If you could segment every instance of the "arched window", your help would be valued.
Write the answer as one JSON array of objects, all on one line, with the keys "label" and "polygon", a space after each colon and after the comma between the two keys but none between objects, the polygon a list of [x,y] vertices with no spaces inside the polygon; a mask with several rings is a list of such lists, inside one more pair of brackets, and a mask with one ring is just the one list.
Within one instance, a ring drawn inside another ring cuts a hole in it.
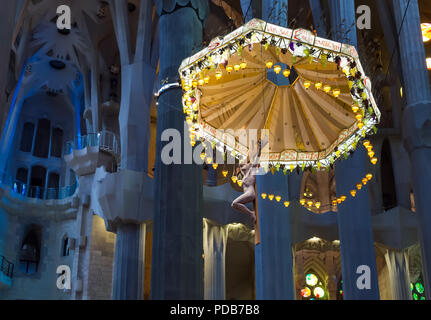
[{"label": "arched window", "polygon": [[384,210],[389,210],[397,206],[396,192],[395,185],[395,181],[393,171],[392,161],[391,148],[388,140],[385,139],[382,146],[381,161],[381,178],[382,184],[381,182],[383,206]]},{"label": "arched window", "polygon": [[33,166],[31,170],[30,187],[30,197],[39,198],[43,198],[43,193],[45,184],[46,174],[46,168],[45,168],[41,166]]},{"label": "arched window", "polygon": [[50,120],[46,119],[40,119],[38,123],[38,127],[37,128],[35,145],[34,150],[34,156],[42,158],[47,158],[48,156],[50,140]]},{"label": "arched window", "polygon": [[59,178],[59,174],[52,172],[50,172],[48,178],[48,182],[47,199],[58,199]]},{"label": "arched window", "polygon": [[14,192],[19,193],[23,195],[25,195],[26,191],[27,187],[26,189],[28,174],[28,169],[26,168],[18,168],[16,176],[16,182],[14,185]]},{"label": "arched window", "polygon": [[328,293],[322,280],[318,275],[318,274],[311,270],[307,275],[306,273],[306,287],[301,290],[301,295],[303,300],[327,300],[328,298]]},{"label": "arched window", "polygon": [[59,157],[59,159],[62,155],[63,137],[63,130],[59,128],[54,128],[52,131],[51,151],[51,156],[54,157]]},{"label": "arched window", "polygon": [[24,152],[31,152],[32,148],[34,132],[34,124],[29,122],[28,122],[24,124],[24,125],[22,133],[20,146],[20,150]]},{"label": "arched window", "polygon": [[19,263],[20,269],[23,273],[28,274],[33,274],[37,272],[40,259],[41,235],[41,228],[36,226],[32,226],[30,230],[26,235],[21,245],[19,259]]}]

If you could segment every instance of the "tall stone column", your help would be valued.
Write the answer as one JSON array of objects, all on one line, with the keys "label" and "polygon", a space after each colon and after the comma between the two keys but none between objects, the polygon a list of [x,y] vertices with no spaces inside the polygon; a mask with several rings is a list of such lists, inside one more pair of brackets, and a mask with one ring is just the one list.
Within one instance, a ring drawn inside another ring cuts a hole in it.
[{"label": "tall stone column", "polygon": [[411,160],[411,174],[419,231],[419,235],[422,254],[425,290],[428,298],[431,298],[431,234],[428,229],[431,224],[431,213],[429,209],[429,199],[431,199],[431,189],[428,184],[431,179],[431,169],[429,165],[429,159],[431,159],[431,97],[423,43],[420,26],[421,22],[417,0],[393,0],[394,12],[397,30],[400,30],[399,41],[399,47],[404,80],[404,88],[406,99],[406,107],[402,118],[404,143]]},{"label": "tall stone column", "polygon": [[288,0],[279,0],[275,1],[271,0],[262,0],[262,15],[264,20],[271,23],[284,27],[288,27]]},{"label": "tall stone column", "polygon": [[[370,199],[366,190],[361,190],[355,198],[348,197],[346,201],[338,207],[338,221],[343,282],[344,299],[348,300],[379,299],[378,279],[370,212]],[[332,30],[336,40],[349,43],[356,46],[357,42],[355,22],[355,5],[354,0],[330,0]],[[336,184],[337,195],[348,195],[349,191],[367,174],[365,149],[359,146],[354,155],[345,160],[337,162],[335,166]],[[357,272],[359,266],[366,266],[370,269],[371,289],[359,289],[356,282],[360,276]]]},{"label": "tall stone column", "polygon": [[[114,268],[113,287],[113,299],[143,299],[143,273],[144,267],[142,253],[145,247],[142,243],[145,238],[145,228],[142,224],[148,217],[153,208],[150,197],[152,190],[152,182],[148,176],[148,159],[151,94],[155,76],[155,68],[151,63],[152,1],[140,0],[138,27],[134,52],[130,28],[127,1],[119,0],[110,0],[110,8],[121,61],[121,105],[119,118],[121,145],[121,170],[105,177],[104,191],[99,192],[99,199],[108,223],[117,233]],[[100,124],[93,114],[94,128]],[[92,91],[98,89],[92,82]]]},{"label": "tall stone column", "polygon": [[225,258],[228,233],[228,225],[221,226],[215,224],[204,218],[203,246],[204,250],[204,300],[225,300],[226,298]]},{"label": "tall stone column", "polygon": [[389,273],[390,282],[392,290],[392,300],[412,300],[412,296],[410,287],[409,272],[408,260],[408,256],[407,252],[403,251],[393,250],[387,250],[385,254],[385,258]]},{"label": "tall stone column", "polygon": [[[181,88],[174,88],[162,93],[159,98],[157,125],[157,140],[155,170],[154,214],[151,299],[203,299],[203,262],[202,256],[203,246],[202,242],[203,204],[202,167],[194,164],[163,164],[161,157],[161,151],[167,143],[161,141],[162,132],[166,129],[177,129],[181,136],[182,145],[188,143],[188,133],[184,131],[184,116],[181,103],[182,93]],[[159,78],[165,80],[169,83],[177,82],[179,78],[178,69],[183,59],[195,52],[201,47],[203,28],[203,24],[208,12],[208,0],[202,0],[193,1],[186,7],[181,6],[184,1],[166,1],[158,0],[156,3],[157,11],[160,16],[159,24],[160,36],[160,65]],[[182,152],[191,152],[191,148],[181,146]]]},{"label": "tall stone column", "polygon": [[0,22],[0,37],[2,40],[4,45],[0,49],[0,127],[2,135],[4,131],[4,126],[7,120],[8,114],[8,110],[9,105],[7,102],[7,97],[5,93],[6,86],[7,84],[8,70],[10,59],[10,45],[12,42],[13,31],[15,27],[16,10],[18,2],[16,1],[8,1],[2,4],[2,13],[3,17]]},{"label": "tall stone column", "polygon": [[[290,213],[295,204],[293,204],[287,209],[282,202],[288,200],[288,177],[281,172],[276,172],[273,176],[271,173],[256,176],[257,186],[260,242],[255,248],[256,288],[256,298],[260,300],[295,300],[295,295],[294,290],[295,286],[294,282],[292,249],[290,223]],[[280,195],[283,199],[278,203],[275,198],[271,202],[267,197],[265,201],[261,197],[262,193],[272,194],[275,196]]]},{"label": "tall stone column", "polygon": [[327,36],[327,26],[324,17],[324,11],[321,5],[321,1],[319,0],[309,0],[309,4],[312,12],[314,22],[314,26],[317,32],[318,36],[326,38]]},{"label": "tall stone column", "polygon": [[[142,225],[134,223],[123,223],[118,225],[117,230],[115,250],[113,285],[113,299],[120,300],[139,299],[143,300],[144,263],[145,251],[145,224]],[[133,279],[129,279],[132,275]]]}]

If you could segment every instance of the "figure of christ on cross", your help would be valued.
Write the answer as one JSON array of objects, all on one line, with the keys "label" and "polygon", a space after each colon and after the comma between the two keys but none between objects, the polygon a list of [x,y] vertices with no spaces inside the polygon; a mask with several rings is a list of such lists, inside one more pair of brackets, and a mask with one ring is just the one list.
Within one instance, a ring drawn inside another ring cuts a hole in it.
[{"label": "figure of christ on cross", "polygon": [[241,212],[250,216],[254,224],[256,223],[256,216],[255,212],[249,209],[245,204],[249,203],[254,201],[256,197],[255,187],[256,179],[256,172],[259,166],[259,160],[261,153],[261,139],[258,142],[258,151],[255,157],[253,162],[250,162],[250,156],[247,157],[246,163],[242,164],[237,169],[237,174],[241,171],[242,177],[243,187],[244,193],[233,201],[231,207]]}]

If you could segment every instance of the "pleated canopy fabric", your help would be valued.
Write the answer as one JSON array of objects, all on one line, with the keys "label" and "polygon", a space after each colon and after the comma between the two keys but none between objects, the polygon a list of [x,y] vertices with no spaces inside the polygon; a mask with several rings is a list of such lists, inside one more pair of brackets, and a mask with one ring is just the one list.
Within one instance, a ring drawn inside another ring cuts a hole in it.
[{"label": "pleated canopy fabric", "polygon": [[355,149],[360,139],[373,130],[380,119],[380,113],[372,96],[369,80],[365,77],[354,47],[319,38],[304,30],[292,30],[279,27],[255,19],[223,39],[218,38],[207,48],[183,62],[180,71],[184,93],[184,109],[192,132],[191,140],[195,134],[212,141],[219,146],[235,152],[240,159],[246,158],[249,152],[248,146],[237,139],[234,143],[226,137],[226,131],[255,129],[259,131],[269,130],[268,145],[260,160],[262,164],[281,164],[291,166],[328,166],[343,154]]}]

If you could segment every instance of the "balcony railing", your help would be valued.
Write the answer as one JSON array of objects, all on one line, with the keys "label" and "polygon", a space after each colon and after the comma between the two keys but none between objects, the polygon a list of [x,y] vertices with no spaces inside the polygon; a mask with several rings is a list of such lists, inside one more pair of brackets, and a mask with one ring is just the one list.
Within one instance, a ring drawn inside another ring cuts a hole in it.
[{"label": "balcony railing", "polygon": [[66,142],[65,154],[67,155],[72,153],[72,150],[79,150],[83,149],[87,147],[94,147],[98,146],[100,150],[102,150],[112,154],[117,158],[120,154],[120,146],[118,137],[112,132],[104,130],[98,133],[91,133],[85,136],[81,136],[72,141]]},{"label": "balcony railing", "polygon": [[1,263],[0,268],[0,272],[1,272],[5,275],[10,278],[13,278],[14,264],[6,259],[4,256],[0,255]]},{"label": "balcony railing", "polygon": [[46,188],[38,186],[33,186],[29,184],[24,183],[3,172],[0,172],[0,183],[5,185],[11,188],[14,193],[19,194],[25,197],[33,198],[50,200],[51,199],[57,200],[66,198],[72,196],[75,192],[77,188],[78,184],[76,181],[73,185],[63,187],[53,188]]}]

